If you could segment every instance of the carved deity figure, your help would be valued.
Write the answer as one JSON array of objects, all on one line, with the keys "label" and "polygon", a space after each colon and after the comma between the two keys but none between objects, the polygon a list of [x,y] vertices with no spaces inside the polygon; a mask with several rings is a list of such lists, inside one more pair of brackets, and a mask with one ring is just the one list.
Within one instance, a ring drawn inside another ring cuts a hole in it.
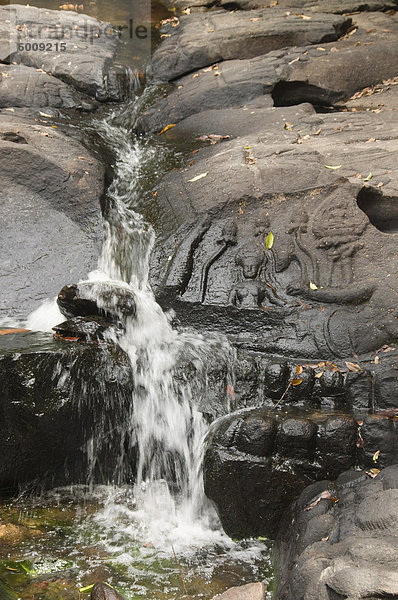
[{"label": "carved deity figure", "polygon": [[254,242],[241,247],[235,257],[235,262],[241,269],[243,280],[234,285],[230,293],[228,303],[237,307],[253,309],[262,307],[264,301],[267,299],[272,303],[279,306],[284,306],[283,302],[277,297],[274,287],[270,284],[261,280],[261,272],[266,268],[268,260],[263,246]]}]

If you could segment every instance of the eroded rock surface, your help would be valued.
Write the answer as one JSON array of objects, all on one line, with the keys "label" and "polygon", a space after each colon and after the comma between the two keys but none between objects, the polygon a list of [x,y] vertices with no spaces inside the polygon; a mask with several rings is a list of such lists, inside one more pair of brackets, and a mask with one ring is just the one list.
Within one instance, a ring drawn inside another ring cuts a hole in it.
[{"label": "eroded rock surface", "polygon": [[285,524],[284,539],[279,546],[280,568],[285,575],[280,581],[276,594],[277,600],[303,600],[307,598],[316,598],[320,600],[329,600],[331,596],[337,600],[345,598],[371,598],[396,597],[398,593],[398,578],[395,573],[398,562],[398,545],[396,531],[398,492],[398,466],[394,465],[385,469],[373,478],[365,473],[351,471],[342,474],[335,482],[327,481],[313,485],[303,491],[295,506],[294,513],[294,525],[289,521]]},{"label": "eroded rock surface", "polygon": [[0,68],[0,108],[21,107],[32,107],[45,109],[48,107],[66,109],[76,109],[86,111],[94,110],[96,103],[90,98],[78,92],[73,88],[59,79],[43,71],[21,65],[7,65],[3,64]]},{"label": "eroded rock surface", "polygon": [[342,17],[325,13],[316,14],[308,21],[295,14],[288,15],[279,10],[271,12],[262,9],[257,11],[232,13],[225,11],[218,11],[182,16],[178,25],[174,22],[166,24],[161,30],[163,35],[167,36],[154,53],[152,61],[152,71],[155,78],[164,81],[170,81],[191,72],[219,61],[240,58],[250,58],[287,46],[314,44],[336,40],[347,31],[352,22],[350,17]]},{"label": "eroded rock surface", "polygon": [[10,116],[5,113],[0,116],[0,175],[2,183],[0,193],[0,211],[2,226],[0,249],[2,257],[0,272],[2,296],[1,317],[25,317],[45,299],[55,297],[63,283],[82,279],[96,266],[101,246],[102,236],[101,203],[104,191],[104,170],[101,164],[78,142],[67,136],[57,129]]},{"label": "eroded rock surface", "polygon": [[42,70],[71,85],[77,89],[101,101],[110,100],[119,101],[125,97],[128,89],[128,77],[125,68],[115,66],[114,62],[119,43],[118,32],[108,23],[101,22],[94,18],[69,11],[58,11],[16,4],[0,7],[0,61],[7,63],[16,63]]},{"label": "eroded rock surface", "polygon": [[396,463],[398,459],[398,435],[393,412],[353,417],[349,415],[313,413],[309,415],[295,411],[279,414],[268,409],[260,408],[245,411],[224,417],[213,424],[205,459],[205,485],[206,493],[216,505],[224,527],[231,536],[264,535],[272,537],[277,536],[280,520],[284,513],[308,483],[312,481],[335,478],[348,468],[381,468]]}]

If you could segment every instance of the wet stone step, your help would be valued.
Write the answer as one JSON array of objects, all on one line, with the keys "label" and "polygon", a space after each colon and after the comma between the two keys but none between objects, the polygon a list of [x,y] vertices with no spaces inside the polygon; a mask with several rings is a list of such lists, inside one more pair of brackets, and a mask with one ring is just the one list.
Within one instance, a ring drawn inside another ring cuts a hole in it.
[{"label": "wet stone step", "polygon": [[347,469],[366,469],[370,480],[381,468],[394,464],[398,459],[398,411],[385,411],[378,414],[356,415],[295,412],[276,413],[265,409],[249,409],[221,418],[213,424],[205,457],[205,487],[207,495],[215,502],[225,530],[231,535],[266,535],[274,538],[278,533],[279,520],[308,483],[336,477]]}]

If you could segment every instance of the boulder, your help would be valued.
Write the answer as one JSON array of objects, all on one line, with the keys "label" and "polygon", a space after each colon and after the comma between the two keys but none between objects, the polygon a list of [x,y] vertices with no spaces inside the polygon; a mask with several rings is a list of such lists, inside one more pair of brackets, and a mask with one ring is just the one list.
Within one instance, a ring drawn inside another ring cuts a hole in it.
[{"label": "boulder", "polygon": [[252,583],[240,586],[237,586],[230,588],[220,595],[213,598],[213,600],[265,600],[266,596],[266,587],[264,583],[260,582],[256,583]]},{"label": "boulder", "polygon": [[201,68],[222,61],[240,58],[252,58],[286,46],[299,46],[334,41],[346,32],[352,22],[351,18],[322,13],[313,15],[311,19],[306,20],[295,14],[286,15],[285,11],[278,10],[270,12],[265,8],[248,13],[243,11],[229,12],[223,10],[181,16],[178,24],[174,21],[163,26],[161,32],[165,38],[155,52],[152,59],[152,73],[156,80],[170,81]]},{"label": "boulder", "polygon": [[294,506],[292,521],[288,519],[284,523],[277,549],[278,557],[278,567],[284,575],[279,581],[275,596],[279,600],[303,600],[310,597],[328,600],[331,596],[337,600],[345,598],[369,598],[396,597],[398,593],[398,578],[395,573],[398,562],[398,545],[396,537],[396,518],[398,495],[398,466],[393,465],[376,474],[351,471],[343,473],[335,482],[325,482],[320,486],[311,486],[304,491]]},{"label": "boulder", "polygon": [[0,175],[2,180],[0,210],[1,220],[3,224],[0,245],[2,260],[0,271],[2,282],[2,305],[0,309],[0,318],[15,317],[24,318],[46,298],[56,296],[62,282],[81,279],[96,266],[102,241],[101,203],[104,192],[104,169],[85,147],[56,128],[52,128],[4,113],[0,117]]},{"label": "boulder", "polygon": [[[291,9],[296,12],[301,11],[305,11],[307,16],[315,12],[322,12],[323,5],[317,0],[278,0],[277,4],[269,0],[266,2],[263,0],[164,0],[166,5],[171,7],[175,7],[179,10],[189,8],[192,10],[202,10],[206,8],[219,7],[228,10],[248,10],[267,7],[270,13],[278,9]],[[360,11],[382,11],[395,10],[397,6],[396,0],[368,0],[365,2],[362,0],[330,0],[325,7],[329,13],[343,14],[348,13],[356,13]]]},{"label": "boulder", "polygon": [[48,108],[75,109],[88,112],[95,109],[96,103],[91,98],[80,93],[67,84],[52,75],[31,67],[27,67],[21,64],[15,65],[2,64],[0,74],[0,108],[19,107],[28,107],[44,109]]},{"label": "boulder", "polygon": [[67,339],[73,341],[95,341],[104,340],[104,334],[109,331],[112,324],[108,319],[98,316],[88,316],[84,317],[74,317],[54,327],[55,337],[63,339]]},{"label": "boulder", "polygon": [[126,284],[124,285],[113,282],[101,281],[84,281],[77,284],[64,286],[58,295],[57,302],[61,311],[66,317],[107,316],[117,320],[123,317],[131,317],[136,315],[136,298],[131,288]]},{"label": "boulder", "polygon": [[[377,31],[377,35],[368,32],[374,21],[377,26],[377,18],[373,16],[348,40],[314,46],[287,48],[249,59],[227,60],[178,79],[170,92],[137,115],[135,129],[139,132],[159,132],[169,124],[176,124],[188,117],[197,116],[191,123],[206,129],[208,114],[199,114],[216,108],[219,114],[212,119],[220,121],[221,129],[226,115],[223,110],[233,107],[246,107],[246,117],[251,114],[250,107],[254,100],[262,98],[262,106],[269,106],[273,101],[276,106],[296,105],[307,101],[318,106],[329,106],[347,100],[355,93],[396,76],[397,50],[392,41],[398,30],[398,18],[384,24],[384,30]],[[238,135],[247,135],[248,131],[243,122]],[[190,131],[187,123],[184,131]],[[228,121],[236,126],[235,120]]]},{"label": "boulder", "polygon": [[[33,333],[17,333],[13,335],[0,336],[0,436],[3,458],[0,465],[0,489],[14,489],[27,484],[40,486],[65,485],[73,483],[87,483],[88,479],[104,483],[131,478],[134,474],[136,457],[134,447],[123,424],[132,407],[132,398],[134,386],[130,362],[126,354],[117,346],[102,344],[82,344],[52,339],[52,335]],[[121,444],[127,452],[123,473],[117,468]]]},{"label": "boulder", "polygon": [[[278,535],[278,526],[284,514],[310,481],[320,482],[327,479],[334,479],[350,468],[368,469],[370,479],[382,469],[397,462],[398,435],[393,415],[372,414],[354,419],[350,414],[324,414],[314,411],[310,416],[297,410],[286,409],[281,413],[265,408],[246,409],[218,419],[212,425],[204,462],[205,486],[206,493],[216,506],[224,528],[232,536],[264,535],[273,538]],[[393,520],[376,507],[371,514],[385,521],[385,527],[394,527]],[[371,529],[370,518],[364,511],[362,520],[363,526]],[[328,529],[330,519],[326,519],[322,526]],[[380,421],[385,421],[388,427],[380,428]],[[308,540],[314,534],[308,532]]]},{"label": "boulder", "polygon": [[119,101],[128,96],[128,73],[124,67],[119,67],[114,64],[116,53],[119,46],[119,32],[109,24],[88,16],[69,11],[59,11],[15,4],[0,7],[0,61],[4,63],[16,63],[42,70],[71,85],[80,91],[101,101]]}]

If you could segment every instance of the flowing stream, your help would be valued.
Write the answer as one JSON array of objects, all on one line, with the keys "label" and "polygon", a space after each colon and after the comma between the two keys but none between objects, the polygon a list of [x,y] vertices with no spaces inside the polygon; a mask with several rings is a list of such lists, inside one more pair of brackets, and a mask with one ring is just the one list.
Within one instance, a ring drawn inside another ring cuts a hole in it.
[{"label": "flowing stream", "polygon": [[[0,519],[28,528],[27,538],[15,544],[11,553],[6,546],[0,553],[0,577],[18,591],[18,596],[24,599],[79,598],[79,588],[104,579],[114,585],[128,598],[184,598],[186,585],[192,598],[211,598],[229,587],[247,582],[272,579],[269,558],[269,549],[264,540],[233,541],[223,531],[213,507],[204,495],[202,466],[205,440],[209,427],[199,408],[209,394],[208,366],[215,362],[225,364],[225,383],[221,392],[225,397],[225,413],[228,409],[227,385],[233,383],[233,351],[225,338],[175,330],[171,324],[171,316],[164,313],[156,302],[148,282],[149,259],[155,238],[153,229],[135,209],[139,205],[143,169],[148,162],[156,161],[158,151],[142,140],[133,140],[121,114],[90,124],[89,129],[96,130],[116,156],[113,182],[108,192],[109,208],[105,225],[103,250],[97,270],[87,275],[98,291],[96,298],[100,303],[102,283],[106,281],[115,287],[115,303],[119,287],[128,288],[136,295],[137,315],[128,319],[123,332],[113,331],[110,342],[119,344],[128,355],[135,383],[135,390],[128,409],[117,424],[124,441],[118,450],[118,466],[109,485],[93,485],[94,472],[108,435],[101,427],[87,445],[89,468],[86,485],[57,489],[36,498],[23,497],[10,505],[0,507]],[[46,330],[64,319],[52,303],[47,303],[28,318],[28,328]],[[125,485],[125,466],[130,456],[125,441],[137,450],[137,477],[134,485]],[[194,368],[182,377],[175,376],[181,358]]]}]

